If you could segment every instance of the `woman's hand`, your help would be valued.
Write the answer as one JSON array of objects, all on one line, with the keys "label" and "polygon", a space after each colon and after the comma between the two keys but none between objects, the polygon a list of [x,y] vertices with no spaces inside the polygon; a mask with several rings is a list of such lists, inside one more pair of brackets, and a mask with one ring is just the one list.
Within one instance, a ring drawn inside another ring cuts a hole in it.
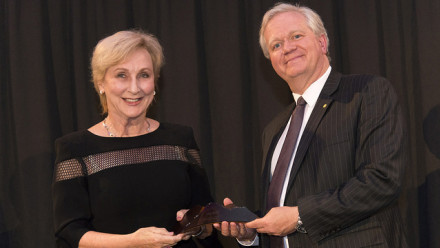
[{"label": "woman's hand", "polygon": [[132,233],[132,237],[134,241],[138,244],[137,247],[160,248],[172,247],[182,240],[183,236],[182,234],[176,235],[168,231],[164,228],[150,227],[140,228],[136,232]]},{"label": "woman's hand", "polygon": [[130,234],[116,234],[102,233],[93,231],[89,231],[84,234],[81,239],[79,243],[79,248],[100,247],[115,247],[152,248],[166,248],[171,247],[175,245],[182,240],[183,234],[175,235],[164,228],[150,227],[144,227],[146,228],[141,228],[134,232]]}]

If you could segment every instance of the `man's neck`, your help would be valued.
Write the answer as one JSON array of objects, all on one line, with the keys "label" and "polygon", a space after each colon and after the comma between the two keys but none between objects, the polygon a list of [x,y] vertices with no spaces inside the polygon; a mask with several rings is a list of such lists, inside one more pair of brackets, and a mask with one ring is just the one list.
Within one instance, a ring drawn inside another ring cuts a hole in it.
[{"label": "man's neck", "polygon": [[303,76],[299,75],[298,77],[292,78],[287,82],[292,92],[298,94],[302,95],[307,89],[307,88],[321,77],[327,70],[330,65],[329,64],[328,60],[324,60],[326,61],[320,66],[318,68],[312,75]]}]

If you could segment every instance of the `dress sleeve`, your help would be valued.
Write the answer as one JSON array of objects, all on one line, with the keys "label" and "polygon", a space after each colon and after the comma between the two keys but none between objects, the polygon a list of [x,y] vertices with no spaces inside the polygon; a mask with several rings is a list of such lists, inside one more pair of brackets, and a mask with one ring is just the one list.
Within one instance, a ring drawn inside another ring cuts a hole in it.
[{"label": "dress sleeve", "polygon": [[206,173],[204,169],[201,164],[200,153],[195,140],[192,129],[191,128],[188,137],[189,145],[188,143],[187,157],[190,162],[189,171],[188,171],[191,181],[191,205],[205,205],[208,203],[213,201],[210,191],[210,187]]},{"label": "dress sleeve", "polygon": [[[191,130],[188,141],[190,142],[188,146],[187,157],[190,162],[189,170],[189,174],[191,182],[191,206],[198,205],[204,206],[210,202],[214,201],[211,194],[209,182],[205,171],[201,164],[200,153],[196,143],[194,137],[192,130]],[[219,248],[223,247],[218,239],[215,228],[211,235],[203,239],[198,239],[199,244],[204,247]]]},{"label": "dress sleeve", "polygon": [[72,149],[71,144],[58,140],[55,144],[57,158],[55,164],[52,190],[55,234],[58,247],[78,247],[79,241],[84,234],[91,229],[89,223],[91,216],[91,212],[89,206],[89,199],[87,187],[86,173],[81,158],[69,158]]}]

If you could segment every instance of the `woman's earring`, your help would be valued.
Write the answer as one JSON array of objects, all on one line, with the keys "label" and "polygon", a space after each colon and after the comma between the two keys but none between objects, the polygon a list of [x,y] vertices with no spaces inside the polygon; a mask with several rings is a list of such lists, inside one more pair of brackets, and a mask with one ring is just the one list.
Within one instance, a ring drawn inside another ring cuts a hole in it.
[{"label": "woman's earring", "polygon": [[103,95],[104,93],[103,89],[102,91],[101,89],[99,92],[100,95]]},{"label": "woman's earring", "polygon": [[154,90],[153,95],[156,95],[156,91],[155,92]]}]

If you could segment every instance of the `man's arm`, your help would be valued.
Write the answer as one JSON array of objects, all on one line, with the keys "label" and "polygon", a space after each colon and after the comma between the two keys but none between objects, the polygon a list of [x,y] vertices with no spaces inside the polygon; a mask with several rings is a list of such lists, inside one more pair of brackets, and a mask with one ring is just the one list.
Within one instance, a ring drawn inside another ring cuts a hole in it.
[{"label": "man's arm", "polygon": [[[353,128],[355,135],[355,142],[351,145],[354,153],[350,154],[342,149],[343,145],[335,144],[330,156],[334,156],[336,162],[339,155],[339,161],[347,160],[347,156],[353,157],[353,175],[338,186],[316,194],[303,197],[298,199],[298,205],[302,220],[310,236],[316,241],[320,240],[373,215],[396,200],[400,191],[405,164],[404,141],[404,133],[402,125],[402,114],[397,102],[397,97],[388,81],[379,77],[373,77],[369,83],[359,88],[358,98],[359,104],[356,119],[356,126],[351,127],[339,126],[340,129]],[[341,165],[329,163],[326,177],[331,178],[343,177],[342,173],[348,173],[348,169]],[[352,118],[340,113],[343,118]],[[328,131],[338,133],[331,129]]]}]

